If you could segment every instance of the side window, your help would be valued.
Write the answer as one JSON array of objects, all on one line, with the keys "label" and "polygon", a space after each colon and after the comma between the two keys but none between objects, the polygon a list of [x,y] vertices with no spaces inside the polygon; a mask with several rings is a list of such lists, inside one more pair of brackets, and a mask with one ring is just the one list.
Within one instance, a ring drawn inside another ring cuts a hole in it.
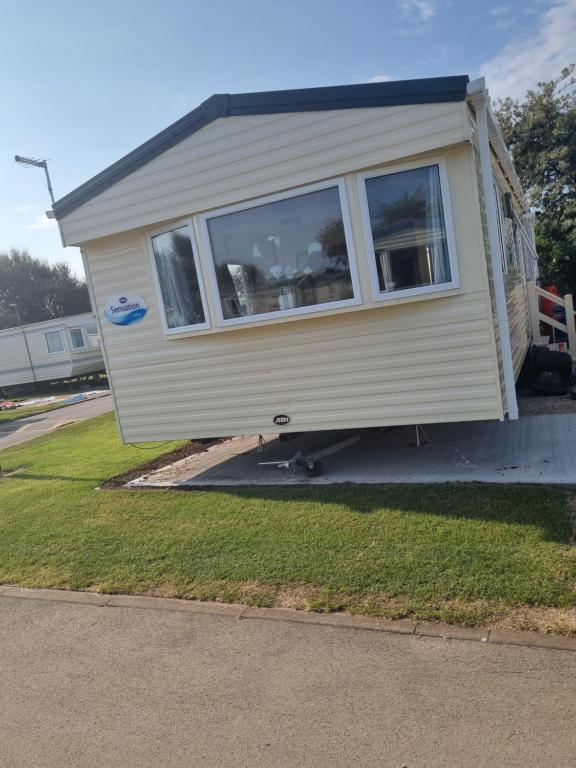
[{"label": "side window", "polygon": [[[515,221],[506,214],[507,211],[513,212],[512,199],[511,195],[502,193],[502,189],[498,188],[499,193],[498,198],[501,212],[504,238],[505,273],[511,269],[516,271],[519,267],[520,250],[521,246],[518,241],[519,235]],[[508,197],[508,204],[504,198]]]},{"label": "side window", "polygon": [[444,287],[453,287],[456,283],[456,262],[449,241],[447,219],[439,165],[435,164],[424,167],[366,177],[360,192],[364,194],[366,235],[371,247],[369,252],[374,298],[381,299],[398,295],[410,295],[424,293]]},{"label": "side window", "polygon": [[505,275],[507,273],[508,263],[506,245],[504,218],[502,208],[502,202],[501,193],[495,181],[493,187],[496,205],[499,237],[501,253],[502,268]]},{"label": "side window", "polygon": [[93,347],[99,347],[100,345],[98,330],[96,325],[90,325],[85,328],[88,346]]},{"label": "side window", "polygon": [[184,225],[156,235],[151,238],[154,261],[168,329],[197,329],[209,327],[203,288],[201,282],[199,265],[192,241],[191,229],[189,225]]},{"label": "side window", "polygon": [[71,329],[69,333],[70,333],[71,344],[74,349],[79,349],[85,347],[84,339],[82,331],[79,327],[75,329]]},{"label": "side window", "polygon": [[63,352],[64,348],[62,336],[60,331],[52,331],[44,334],[46,342],[47,349],[49,353],[54,353]]}]

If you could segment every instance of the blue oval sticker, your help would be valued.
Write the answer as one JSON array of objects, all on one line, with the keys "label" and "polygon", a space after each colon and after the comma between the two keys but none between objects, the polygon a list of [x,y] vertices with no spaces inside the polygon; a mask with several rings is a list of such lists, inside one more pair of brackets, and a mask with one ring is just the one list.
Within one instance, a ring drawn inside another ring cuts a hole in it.
[{"label": "blue oval sticker", "polygon": [[128,292],[122,292],[108,299],[105,306],[104,313],[105,318],[111,323],[117,325],[125,326],[139,322],[147,313],[148,309],[146,302],[140,295]]}]

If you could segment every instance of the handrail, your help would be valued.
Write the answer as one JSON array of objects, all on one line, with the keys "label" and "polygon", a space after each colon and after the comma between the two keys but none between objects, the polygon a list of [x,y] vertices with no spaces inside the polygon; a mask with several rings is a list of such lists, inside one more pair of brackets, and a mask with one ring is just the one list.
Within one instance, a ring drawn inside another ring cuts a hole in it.
[{"label": "handrail", "polygon": [[[533,338],[541,338],[541,323],[544,323],[565,333],[568,339],[568,348],[573,360],[576,361],[576,326],[573,299],[572,294],[566,294],[563,298],[549,292],[538,286],[532,281],[528,281],[527,285],[529,302],[529,313]],[[538,296],[541,296],[565,308],[565,324],[558,320],[543,313],[540,309]]]},{"label": "handrail", "polygon": [[535,285],[536,290],[537,294],[548,300],[565,307],[566,303],[564,298],[556,294],[551,293],[547,291],[539,286]]}]

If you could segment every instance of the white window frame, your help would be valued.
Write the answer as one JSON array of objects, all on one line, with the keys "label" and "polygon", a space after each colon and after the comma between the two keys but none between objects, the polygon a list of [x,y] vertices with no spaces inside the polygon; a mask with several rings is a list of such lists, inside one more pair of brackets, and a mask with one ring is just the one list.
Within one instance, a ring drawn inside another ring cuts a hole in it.
[{"label": "white window frame", "polygon": [[[94,324],[87,325],[84,329],[86,342],[86,346],[91,349],[100,348],[101,346],[100,338],[98,330],[98,326],[94,323]],[[89,330],[91,328],[93,328],[95,332],[90,334]],[[97,341],[94,344],[94,338]]]},{"label": "white window frame", "polygon": [[[375,302],[391,301],[403,298],[422,296],[460,289],[460,284],[457,253],[447,167],[444,156],[427,158],[423,160],[397,164],[380,168],[372,171],[358,174],[357,179],[365,244],[372,291],[372,297]],[[367,179],[428,167],[435,165],[439,167],[440,186],[451,277],[451,281],[447,283],[441,283],[385,292],[381,292],[379,282],[370,217],[366,184]]]},{"label": "white window frame", "polygon": [[499,238],[502,268],[504,275],[508,275],[508,261],[506,251],[504,228],[504,216],[502,206],[502,192],[499,184],[495,176],[493,174],[493,191],[495,196],[496,204],[497,221]]},{"label": "white window frame", "polygon": [[[206,294],[204,277],[199,258],[198,244],[192,219],[189,217],[162,228],[147,233],[146,238],[152,269],[157,297],[164,333],[169,336],[179,334],[206,330],[212,328]],[[187,226],[190,236],[194,261],[199,286],[202,308],[204,313],[205,321],[201,323],[173,328],[168,327],[166,312],[160,284],[152,240],[155,237]]]},{"label": "white window frame", "polygon": [[[204,244],[211,287],[214,295],[218,326],[225,327],[250,324],[251,325],[288,317],[325,313],[338,309],[362,304],[362,300],[350,214],[344,178],[340,177],[328,181],[296,188],[207,212],[198,217]],[[252,315],[226,319],[223,314],[222,303],[218,285],[208,226],[209,220],[220,216],[247,210],[271,203],[302,196],[314,192],[334,188],[338,188],[353,294],[351,299]]]},{"label": "white window frame", "polygon": [[[66,352],[66,348],[63,337],[62,333],[62,329],[53,329],[55,330],[45,331],[44,334],[45,342],[48,355],[49,354],[62,354]],[[53,351],[49,349],[48,340],[47,338],[48,334],[58,334],[62,348],[61,350],[55,350]]]},{"label": "white window frame", "polygon": [[[69,328],[68,332],[70,344],[71,351],[84,350],[87,348],[87,343],[85,334],[82,327],[77,327],[73,328]],[[74,346],[73,339],[72,335],[73,331],[79,331],[83,342],[81,346]]]}]

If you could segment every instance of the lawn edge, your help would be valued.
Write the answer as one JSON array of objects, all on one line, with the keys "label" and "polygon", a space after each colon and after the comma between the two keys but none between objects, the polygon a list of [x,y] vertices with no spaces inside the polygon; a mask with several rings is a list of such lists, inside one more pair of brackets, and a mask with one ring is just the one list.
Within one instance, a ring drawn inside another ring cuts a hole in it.
[{"label": "lawn edge", "polygon": [[174,598],[168,598],[49,589],[33,589],[10,585],[0,585],[0,598],[81,604],[105,608],[122,608],[226,616],[240,620],[263,620],[321,625],[345,629],[366,630],[420,637],[438,638],[448,640],[475,641],[483,644],[510,645],[576,652],[576,638],[552,633],[543,633],[526,630],[506,630],[477,627],[472,628],[439,622],[412,621],[407,619],[389,619],[352,614],[343,612],[325,613],[284,608],[251,607],[240,603],[231,604],[213,601],[202,601]]}]

